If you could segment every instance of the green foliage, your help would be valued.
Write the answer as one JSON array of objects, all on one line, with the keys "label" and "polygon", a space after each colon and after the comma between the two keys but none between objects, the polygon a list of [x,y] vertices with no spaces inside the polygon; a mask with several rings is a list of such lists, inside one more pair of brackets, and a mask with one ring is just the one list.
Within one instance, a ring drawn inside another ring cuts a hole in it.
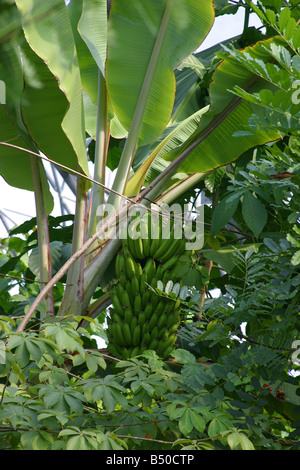
[{"label": "green foliage", "polygon": [[285,136],[287,132],[295,135],[299,132],[300,102],[299,98],[300,78],[300,61],[299,57],[300,35],[300,28],[297,13],[299,6],[286,5],[283,9],[280,1],[276,3],[262,2],[257,6],[250,2],[253,9],[267,27],[271,28],[275,37],[269,42],[262,44],[263,50],[269,54],[272,61],[267,63],[255,55],[254,51],[238,51],[234,48],[225,46],[225,50],[231,54],[235,61],[252,71],[258,77],[262,78],[265,82],[264,88],[254,93],[249,93],[239,87],[234,87],[234,92],[245,100],[258,105],[258,112],[254,112],[249,122],[254,133],[257,128],[266,129],[278,129]]},{"label": "green foliage", "polygon": [[[197,304],[191,285],[179,293],[188,313],[178,335],[178,345],[171,355],[171,360],[163,362],[154,351],[147,351],[139,357],[126,361],[110,358],[107,353],[90,347],[92,339],[87,329],[80,326],[81,318],[66,318],[61,322],[57,317],[45,319],[38,330],[32,325],[32,329],[22,333],[15,333],[13,320],[2,318],[2,340],[7,341],[6,363],[0,367],[1,381],[0,431],[2,448],[25,449],[111,450],[166,449],[238,449],[242,450],[296,448],[300,408],[298,379],[290,375],[290,370],[299,367],[291,362],[292,345],[299,332],[299,316],[294,314],[299,310],[299,274],[290,261],[294,249],[283,236],[278,240],[264,237],[259,250],[240,251],[238,243],[232,256],[234,268],[220,297],[206,300],[201,310],[201,319],[193,322]],[[175,284],[158,292],[169,297],[176,288]],[[247,186],[249,178],[239,180]],[[233,192],[232,180],[226,178]],[[246,322],[245,333],[240,327]],[[257,161],[256,171],[262,171]],[[217,285],[220,277],[212,281]]]}]

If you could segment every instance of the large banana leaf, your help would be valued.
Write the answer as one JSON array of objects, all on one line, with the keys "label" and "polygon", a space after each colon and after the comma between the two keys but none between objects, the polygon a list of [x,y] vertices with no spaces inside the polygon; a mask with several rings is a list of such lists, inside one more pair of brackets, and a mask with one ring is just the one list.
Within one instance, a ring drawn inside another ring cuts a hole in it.
[{"label": "large banana leaf", "polygon": [[[247,132],[249,119],[253,112],[252,105],[242,101],[227,114],[227,108],[235,98],[228,90],[232,89],[237,83],[248,86],[252,82],[252,89],[259,89],[265,85],[264,80],[257,80],[254,74],[245,68],[239,66],[229,57],[220,63],[213,75],[212,83],[210,89],[211,108],[205,107],[176,126],[170,126],[164,131],[167,135],[149,155],[128,182],[126,193],[131,195],[138,193],[143,183],[149,183],[157,176],[155,171],[149,181],[145,180],[147,172],[155,160],[158,164],[156,168],[164,170],[168,164],[167,161],[173,160],[198,139],[207,131],[207,136],[191,153],[184,164],[178,169],[179,173],[190,174],[202,174],[234,160],[248,149],[280,138],[280,133],[258,130],[254,133]],[[178,84],[179,91],[184,89],[189,91],[184,95],[189,101],[179,98],[184,93],[179,93],[177,109],[181,107],[180,113],[186,112],[186,106],[191,110],[197,101],[197,98],[192,96],[192,90],[197,95],[197,75],[192,71],[183,73]],[[255,49],[259,58],[264,51],[261,45],[257,45]],[[203,115],[202,119],[196,124],[194,117]],[[163,157],[166,161],[165,166],[157,160]],[[239,137],[233,136],[237,130],[242,131]],[[264,60],[270,60],[268,54],[264,52]],[[186,128],[189,132],[182,133]],[[216,126],[216,119],[220,120]]]},{"label": "large banana leaf", "polygon": [[[25,135],[18,132],[18,128],[14,126],[4,107],[0,105],[0,142],[12,143],[16,148],[10,147],[0,145],[0,175],[4,178],[6,182],[12,186],[31,191],[34,190],[31,167],[30,156],[25,152],[17,148],[18,147],[32,152],[32,147],[28,144],[28,140]],[[45,208],[48,215],[53,209],[53,205],[54,203],[47,180],[45,172],[41,163],[40,167],[42,188],[45,204]]]},{"label": "large banana leaf", "polygon": [[138,194],[139,193],[154,160],[158,167],[158,171],[165,169],[167,163],[162,159],[162,155],[169,152],[173,149],[178,147],[190,137],[197,128],[203,114],[207,113],[207,108],[202,108],[180,123],[166,128],[162,135],[160,140],[157,145],[146,160],[131,177],[127,185],[125,194],[130,195]]},{"label": "large banana leaf", "polygon": [[201,108],[207,104],[205,94],[206,88],[209,82],[211,74],[217,64],[216,54],[224,52],[223,46],[230,45],[236,45],[238,37],[234,37],[201,51],[193,54],[183,61],[175,72],[176,82],[176,93],[172,115],[170,123],[180,122],[187,118]]},{"label": "large banana leaf", "polygon": [[107,0],[84,0],[83,5],[82,14],[78,25],[78,29],[82,38],[90,51],[99,69],[103,76],[105,75],[105,68],[107,45]]},{"label": "large banana leaf", "polygon": [[[126,194],[129,195],[137,194],[140,190],[142,185],[147,185],[162,171],[169,165],[163,158],[162,155],[181,145],[198,129],[201,115],[208,111],[208,106],[203,106],[205,102],[201,93],[204,72],[209,73],[215,54],[223,52],[222,44],[218,44],[208,49],[189,56],[181,62],[175,72],[176,84],[176,92],[171,119],[167,127],[156,141],[149,146],[142,146],[138,150],[133,163],[135,173],[131,175],[126,187]],[[232,38],[224,42],[224,44],[236,44],[236,38]],[[194,176],[191,181],[198,177]]]},{"label": "large banana leaf", "polygon": [[[99,65],[91,53],[85,42],[82,38],[78,31],[79,22],[84,14],[83,6],[87,4],[81,0],[71,0],[67,7],[74,38],[80,71],[82,88],[87,93],[94,105],[97,105],[98,81],[98,69]],[[102,35],[104,30],[106,37],[106,7],[105,10],[105,21],[104,25],[98,24],[103,15],[101,5],[107,1],[96,2],[99,3],[97,15],[94,16],[96,25],[96,30],[102,33]],[[92,0],[91,5],[95,4]],[[87,5],[90,6],[90,1]]]},{"label": "large banana leaf", "polygon": [[[85,119],[85,126],[86,130],[91,137],[96,140],[97,119],[98,111],[98,71],[105,77],[105,68],[107,44],[107,0],[91,0],[87,1],[81,0],[72,1],[68,4],[68,9],[74,36],[80,69],[83,90],[83,96]],[[110,134],[116,138],[122,138],[126,136],[127,132],[119,122],[118,118],[114,114],[108,101],[107,118],[110,123]]]},{"label": "large banana leaf", "polygon": [[36,142],[40,150],[49,158],[70,168],[77,169],[77,158],[71,143],[64,132],[61,124],[64,119],[68,105],[64,94],[58,86],[56,78],[50,71],[44,61],[33,52],[28,46],[24,45],[23,50],[23,54],[35,71],[35,78],[39,80],[39,88],[26,80],[24,90],[22,97],[22,115],[27,128],[34,142]]},{"label": "large banana leaf", "polygon": [[[7,37],[6,41],[0,44],[0,75],[6,86],[6,104],[0,105],[0,141],[16,146],[12,147],[0,145],[0,173],[9,184],[20,188],[33,191],[34,188],[32,176],[31,159],[39,157],[32,157],[27,153],[17,148],[18,147],[31,151],[36,152],[36,148],[31,140],[23,121],[23,117],[21,113],[21,98],[23,87],[23,71],[19,47],[22,37],[20,29],[17,33],[19,36],[19,43],[14,35]],[[53,200],[41,161],[39,164],[41,181],[46,212],[50,213],[53,207]],[[10,14],[6,18],[7,20],[11,19],[14,25],[19,11],[13,5]]]},{"label": "large banana leaf", "polygon": [[[5,89],[6,95],[6,104],[0,106],[0,140],[5,142],[12,143],[17,146],[24,147],[30,149],[29,145],[25,143],[26,135],[26,131],[23,125],[19,109],[23,83],[23,77],[21,61],[18,51],[18,43],[13,39],[4,43],[0,44],[0,74],[1,78],[6,85]],[[9,184],[18,186],[24,189],[33,189],[30,165],[30,157],[26,153],[13,148],[0,146],[0,173],[6,180]],[[21,172],[15,172],[16,164],[21,170]]]},{"label": "large banana leaf", "polygon": [[[20,0],[16,0],[16,4],[21,14],[24,33],[30,46],[39,57],[46,63],[48,68],[56,78],[59,86],[64,95],[65,103],[65,110],[61,126],[66,137],[70,142],[73,149],[73,155],[69,153],[65,160],[64,154],[53,151],[55,161],[58,157],[61,162],[74,169],[79,168],[88,175],[88,170],[86,153],[84,117],[80,72],[74,39],[67,8],[64,1],[57,4],[57,0]],[[27,115],[28,128],[35,136],[36,141],[39,146],[47,145],[47,149],[51,148],[51,140],[55,140],[56,136],[49,133],[47,142],[45,141],[46,135],[41,135],[40,131],[44,124],[41,120],[39,125],[32,115]],[[47,95],[46,90],[42,91],[44,95],[45,104],[50,107],[50,112],[55,113],[51,106],[52,94]],[[58,110],[60,117],[62,109]]]},{"label": "large banana leaf", "polygon": [[[206,172],[235,160],[240,155],[250,148],[280,139],[280,133],[276,131],[266,131],[259,129],[254,132],[249,132],[249,121],[254,111],[251,104],[241,100],[237,101],[230,92],[236,85],[253,92],[266,87],[266,82],[258,77],[254,72],[246,69],[229,56],[219,64],[214,73],[210,89],[210,109],[201,120],[198,131],[180,147],[163,156],[168,161],[172,161],[197,142],[200,143],[191,151],[179,170],[188,173]],[[251,47],[251,53],[265,61],[271,60],[270,55],[263,46],[269,43],[272,39],[260,42]]]},{"label": "large banana leaf", "polygon": [[180,61],[199,46],[209,32],[214,20],[214,12],[211,0],[151,0],[123,2],[112,0],[110,15],[110,25],[108,33],[108,46],[106,68],[106,76],[109,96],[112,106],[122,125],[128,130],[138,121],[138,133],[139,145],[150,142],[158,137],[167,125],[170,119],[174,102],[175,90],[175,81],[174,70]]}]

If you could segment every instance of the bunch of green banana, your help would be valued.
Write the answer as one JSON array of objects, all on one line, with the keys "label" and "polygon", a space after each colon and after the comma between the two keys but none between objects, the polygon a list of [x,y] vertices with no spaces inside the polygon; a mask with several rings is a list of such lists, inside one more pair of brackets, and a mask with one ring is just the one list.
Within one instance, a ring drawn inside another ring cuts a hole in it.
[{"label": "bunch of green banana", "polygon": [[[164,359],[168,357],[176,342],[176,331],[180,323],[180,301],[159,296],[153,289],[157,287],[157,282],[161,281],[164,286],[170,279],[175,280],[172,276],[172,271],[176,265],[179,257],[185,250],[185,238],[175,239],[173,227],[169,238],[162,239],[162,224],[160,219],[156,226],[159,238],[141,237],[131,238],[129,229],[127,238],[123,239],[122,246],[116,257],[115,267],[116,275],[119,280],[111,291],[112,307],[109,314],[107,334],[109,343],[108,348],[111,354],[122,359],[126,359],[140,354],[147,349],[154,349]],[[150,232],[149,228],[153,228],[148,215],[145,220],[147,228],[143,233]],[[140,219],[135,219],[135,223],[141,223]]]}]

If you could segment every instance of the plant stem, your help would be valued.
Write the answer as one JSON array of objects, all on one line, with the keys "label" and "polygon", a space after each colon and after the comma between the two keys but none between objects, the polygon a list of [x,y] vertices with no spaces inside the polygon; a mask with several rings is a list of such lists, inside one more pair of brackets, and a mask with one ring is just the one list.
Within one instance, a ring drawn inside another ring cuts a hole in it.
[{"label": "plant stem", "polygon": [[[98,299],[93,302],[88,308],[85,316],[91,318],[95,318],[108,307],[111,303],[110,297],[110,293],[105,293]],[[85,321],[84,319],[80,325],[80,326],[84,328],[88,326],[89,322],[86,318]]]},{"label": "plant stem", "polygon": [[181,195],[186,191],[192,187],[197,183],[207,176],[207,173],[196,173],[189,176],[182,181],[177,184],[169,189],[155,201],[159,204],[168,204]]},{"label": "plant stem", "polygon": [[244,22],[243,33],[244,35],[249,26],[250,12],[250,6],[246,5],[245,6],[245,11]]},{"label": "plant stem", "polygon": [[[58,315],[69,315],[71,312],[74,316],[81,314],[81,310],[84,297],[84,255],[69,268],[67,278],[66,287]],[[76,206],[73,231],[72,250],[72,255],[76,253],[82,247],[86,240],[87,212],[87,181],[82,177],[77,176],[77,183]]]},{"label": "plant stem", "polygon": [[94,181],[102,183],[101,187],[99,184],[93,183],[92,188],[92,200],[91,213],[87,235],[88,239],[96,230],[97,222],[97,208],[102,204],[104,204],[104,198],[105,190],[103,185],[105,185],[106,164],[107,154],[107,95],[105,79],[99,69],[98,72],[98,96],[97,119],[97,127],[94,166]]},{"label": "plant stem", "polygon": [[[52,270],[48,221],[47,213],[46,212],[40,168],[41,162],[33,156],[30,156],[32,174],[34,190],[36,211],[39,254],[40,276],[40,289],[42,290],[49,282],[52,276]],[[53,293],[51,289],[45,297],[46,311],[46,315],[54,315],[54,308]],[[42,319],[45,315],[41,314]]]}]

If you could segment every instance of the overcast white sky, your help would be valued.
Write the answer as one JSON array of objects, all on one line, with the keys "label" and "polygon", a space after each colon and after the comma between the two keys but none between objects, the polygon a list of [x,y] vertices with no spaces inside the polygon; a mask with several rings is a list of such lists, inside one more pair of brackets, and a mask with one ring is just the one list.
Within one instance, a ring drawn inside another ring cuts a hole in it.
[{"label": "overcast white sky", "polygon": [[[32,192],[22,190],[9,186],[0,175],[0,210],[13,220],[12,221],[6,220],[10,228],[21,223],[27,219],[35,216],[35,211],[34,196]],[[222,41],[240,34],[243,30],[244,16],[242,9],[241,8],[237,15],[227,15],[216,18],[213,28],[208,36],[201,46],[199,50],[204,50]],[[7,236],[7,232],[0,219],[0,238]],[[52,215],[61,215],[58,199],[55,204],[55,208]],[[255,15],[250,18],[250,25],[253,26],[260,23]],[[67,194],[72,197],[71,193]]]}]

